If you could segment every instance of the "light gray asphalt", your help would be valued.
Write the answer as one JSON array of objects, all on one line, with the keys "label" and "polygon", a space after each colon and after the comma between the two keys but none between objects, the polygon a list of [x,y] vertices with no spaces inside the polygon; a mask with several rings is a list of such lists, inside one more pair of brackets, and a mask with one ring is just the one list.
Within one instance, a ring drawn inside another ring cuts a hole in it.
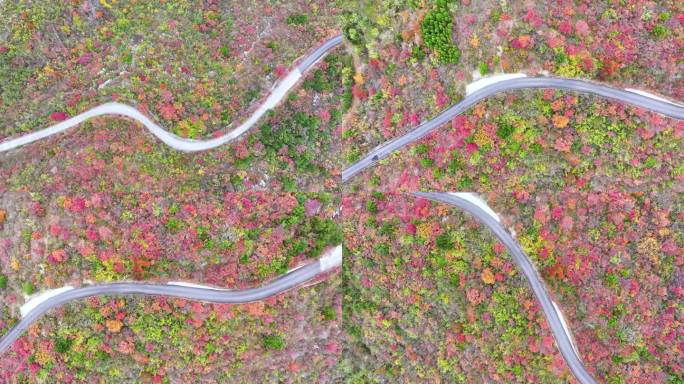
[{"label": "light gray asphalt", "polygon": [[328,40],[307,56],[303,61],[299,63],[297,67],[301,73],[304,73],[319,60],[330,51],[343,43],[343,38],[342,33]]},{"label": "light gray asphalt", "polygon": [[593,94],[653,111],[680,120],[684,119],[684,106],[678,105],[632,92],[582,80],[551,77],[523,77],[498,82],[480,89],[467,96],[460,102],[443,111],[434,118],[420,125],[404,135],[384,143],[377,147],[360,160],[342,171],[342,181],[344,182],[363,170],[373,165],[393,152],[425,136],[482,100],[495,94],[513,90],[524,89],[550,88]]},{"label": "light gray asphalt", "polygon": [[257,301],[279,294],[302,284],[312,279],[326,271],[325,266],[318,260],[285,274],[269,283],[256,288],[232,291],[164,284],[126,283],[115,283],[82,287],[61,293],[43,302],[37,306],[24,317],[6,334],[0,340],[0,355],[12,345],[30,325],[52,309],[72,301],[94,296],[109,295],[138,295],[175,297],[214,303],[245,303]]},{"label": "light gray asphalt", "polygon": [[218,137],[204,140],[191,139],[178,136],[158,124],[133,106],[114,102],[105,103],[89,109],[75,116],[46,128],[11,139],[0,141],[0,153],[9,151],[14,149],[70,130],[92,118],[108,115],[126,117],[142,124],[152,134],[164,143],[174,149],[186,152],[192,152],[203,151],[219,147],[235,140],[257,124],[265,113],[275,107],[299,81],[303,75],[324,56],[342,43],[342,36],[338,35],[326,41],[308,55],[283,78],[279,81],[259,107],[251,115],[248,119],[238,126]]},{"label": "light gray asphalt", "polygon": [[558,348],[574,376],[583,384],[596,384],[595,380],[587,370],[573,348],[569,335],[567,334],[560,318],[554,307],[543,282],[529,258],[524,252],[519,244],[499,222],[481,208],[469,201],[448,193],[420,192],[413,195],[460,208],[473,216],[493,233],[504,245],[508,250],[519,269],[524,275],[531,286],[534,294],[540,304],[554,336]]}]

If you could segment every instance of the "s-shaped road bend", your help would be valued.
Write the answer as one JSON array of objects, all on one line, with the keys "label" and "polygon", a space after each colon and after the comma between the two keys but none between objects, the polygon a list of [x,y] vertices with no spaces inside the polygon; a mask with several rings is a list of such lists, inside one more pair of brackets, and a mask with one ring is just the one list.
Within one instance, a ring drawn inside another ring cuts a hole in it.
[{"label": "s-shaped road bend", "polygon": [[266,112],[276,107],[279,103],[298,82],[306,72],[318,62],[323,57],[342,43],[342,35],[338,35],[326,41],[308,55],[274,86],[270,93],[258,108],[242,124],[219,137],[206,140],[199,140],[184,138],[174,134],[159,125],[139,110],[129,105],[115,102],[102,104],[52,126],[12,139],[0,141],[0,153],[67,131],[92,118],[105,115],[124,116],[141,123],[155,136],[168,146],[184,152],[194,152],[203,151],[215,148],[235,140],[255,125]]},{"label": "s-shaped road bend", "polygon": [[64,291],[45,300],[35,306],[6,334],[0,340],[0,355],[6,351],[21,335],[32,324],[50,310],[72,301],[94,296],[109,295],[137,295],[174,297],[216,303],[245,303],[263,300],[301,285],[329,272],[340,266],[342,262],[342,246],[339,245],[326,251],[317,261],[309,263],[292,270],[272,281],[259,287],[242,290],[233,290],[179,283],[155,284],[125,282],[85,286]]}]

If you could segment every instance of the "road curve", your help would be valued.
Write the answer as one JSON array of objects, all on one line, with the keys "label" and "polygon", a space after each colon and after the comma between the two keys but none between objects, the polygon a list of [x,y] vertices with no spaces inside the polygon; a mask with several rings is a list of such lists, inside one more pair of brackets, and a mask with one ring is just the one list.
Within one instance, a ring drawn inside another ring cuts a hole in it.
[{"label": "road curve", "polygon": [[137,121],[145,126],[150,132],[167,145],[175,149],[186,152],[193,152],[202,151],[218,147],[236,139],[256,124],[261,117],[269,110],[275,107],[296,84],[303,75],[324,56],[342,43],[342,35],[338,35],[324,42],[324,43],[308,55],[282,79],[274,87],[267,98],[249,118],[236,128],[219,137],[207,140],[197,140],[184,138],[176,135],[163,128],[137,109],[126,104],[111,102],[100,105],[52,126],[12,139],[0,142],[0,153],[5,152],[50,136],[64,132],[92,118],[105,115],[123,116]]},{"label": "road curve", "polygon": [[115,283],[86,286],[66,291],[51,297],[36,306],[29,312],[6,334],[0,340],[0,354],[4,353],[21,335],[29,326],[50,310],[72,301],[94,296],[107,295],[137,295],[174,297],[216,303],[246,303],[262,300],[281,293],[298,286],[340,266],[342,262],[342,246],[340,245],[328,250],[316,261],[294,269],[272,281],[259,287],[234,291],[218,288],[190,286],[174,284]]},{"label": "road curve", "polygon": [[523,77],[500,81],[482,88],[468,95],[460,102],[443,111],[434,118],[418,126],[404,135],[386,142],[377,147],[360,160],[342,171],[342,182],[346,181],[366,168],[373,165],[393,152],[425,136],[482,100],[499,93],[521,89],[530,89],[551,88],[593,94],[653,111],[677,119],[684,120],[684,106],[670,102],[656,96],[611,87],[606,85],[575,79],[552,77]]},{"label": "road curve", "polygon": [[586,369],[574,348],[571,335],[564,325],[561,315],[557,310],[547,292],[544,284],[529,258],[518,243],[500,223],[497,219],[481,207],[469,200],[461,197],[457,194],[429,192],[417,192],[415,196],[457,207],[467,212],[476,218],[479,222],[487,227],[503,244],[508,250],[517,266],[521,270],[531,286],[534,294],[539,302],[554,336],[556,344],[569,368],[578,381],[583,384],[597,384],[595,380]]}]

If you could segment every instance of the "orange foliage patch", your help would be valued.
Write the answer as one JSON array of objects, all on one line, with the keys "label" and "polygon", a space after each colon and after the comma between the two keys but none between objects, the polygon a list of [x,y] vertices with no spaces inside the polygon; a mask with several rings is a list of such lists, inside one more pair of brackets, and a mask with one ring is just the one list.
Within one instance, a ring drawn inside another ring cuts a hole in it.
[{"label": "orange foliage patch", "polygon": [[113,333],[118,333],[121,329],[123,325],[124,324],[120,321],[116,320],[106,320],[105,324],[108,330]]},{"label": "orange foliage patch", "polygon": [[487,268],[482,272],[481,277],[484,283],[488,284],[492,284],[495,282],[495,278],[493,272],[488,268]]},{"label": "orange foliage patch", "polygon": [[554,115],[552,119],[553,125],[557,128],[565,128],[569,122],[569,118],[563,115]]}]

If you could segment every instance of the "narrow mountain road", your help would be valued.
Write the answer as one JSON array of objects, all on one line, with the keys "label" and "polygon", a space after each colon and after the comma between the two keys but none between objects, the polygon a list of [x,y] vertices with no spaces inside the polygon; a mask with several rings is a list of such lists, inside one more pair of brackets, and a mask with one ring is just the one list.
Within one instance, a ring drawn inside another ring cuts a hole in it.
[{"label": "narrow mountain road", "polygon": [[552,77],[520,77],[496,82],[481,88],[467,96],[460,102],[443,111],[434,118],[421,124],[404,135],[391,140],[377,147],[360,160],[342,171],[342,182],[346,181],[363,170],[373,165],[393,152],[422,138],[484,99],[500,93],[514,90],[551,88],[597,95],[609,99],[629,104],[684,121],[684,105],[673,103],[653,95],[615,88],[601,84],[582,80]]},{"label": "narrow mountain road", "polygon": [[342,36],[338,35],[326,41],[307,56],[282,79],[278,83],[259,107],[249,118],[236,128],[216,138],[205,140],[199,140],[184,138],[176,135],[165,129],[134,107],[125,104],[113,102],[100,105],[52,126],[12,139],[0,142],[0,153],[8,151],[51,136],[62,133],[77,126],[85,121],[96,117],[108,115],[127,117],[144,125],[150,132],[164,143],[175,149],[186,152],[196,152],[215,148],[235,140],[251,128],[270,110],[277,106],[288,93],[309,70],[323,57],[342,43]]},{"label": "narrow mountain road", "polygon": [[522,249],[520,245],[500,223],[498,218],[489,207],[474,203],[472,199],[465,198],[469,194],[449,193],[426,193],[420,192],[413,195],[453,206],[467,212],[492,232],[503,244],[507,249],[515,263],[528,281],[536,298],[540,305],[555,339],[556,344],[572,373],[583,384],[596,384],[595,380],[586,369],[574,347],[569,329],[566,329],[565,323],[560,312],[554,304],[547,292],[544,284],[529,258]]},{"label": "narrow mountain road", "polygon": [[[422,138],[479,102],[499,93],[523,89],[537,89],[552,88],[596,95],[642,108],[684,121],[684,105],[666,100],[655,95],[635,90],[625,90],[583,80],[552,77],[522,77],[505,78],[480,88],[469,94],[460,102],[444,110],[434,118],[419,125],[404,135],[381,144],[360,160],[342,171],[342,181],[346,182],[365,169],[374,165],[394,152]],[[595,380],[583,365],[572,341],[572,337],[559,309],[550,298],[543,283],[530,260],[520,246],[499,222],[492,210],[485,205],[479,205],[462,196],[469,194],[434,193],[415,193],[416,196],[448,204],[467,211],[496,235],[512,255],[513,259],[528,280],[552,330],[557,345],[571,372],[583,384],[596,384]]]},{"label": "narrow mountain road", "polygon": [[264,285],[255,288],[234,291],[227,289],[186,285],[182,285],[178,283],[166,284],[152,284],[128,282],[92,285],[68,290],[48,298],[34,307],[6,334],[0,340],[0,354],[4,353],[21,335],[29,326],[52,309],[72,301],[94,296],[109,295],[141,295],[175,297],[215,303],[246,303],[262,300],[299,286],[340,266],[342,262],[342,246],[339,245],[325,252],[318,260],[295,269]]},{"label": "narrow mountain road", "polygon": [[[52,309],[72,301],[94,296],[107,295],[144,295],[176,297],[218,303],[244,303],[262,300],[289,290],[341,266],[342,260],[342,246],[340,245],[324,253],[318,261],[299,267],[260,287],[238,291],[180,283],[154,284],[123,282],[88,286],[72,289],[65,287],[58,293],[45,297],[38,303],[31,303],[30,309],[14,327],[0,339],[0,354],[4,353],[21,335],[30,325]],[[107,115],[128,117],[139,122],[164,143],[177,150],[188,152],[202,151],[218,147],[237,138],[255,125],[266,112],[276,106],[298,82],[305,73],[327,54],[342,43],[342,35],[338,35],[326,41],[300,61],[274,88],[266,99],[250,117],[238,127],[220,137],[208,140],[193,140],[180,137],[164,129],[134,107],[119,103],[105,103],[55,125],[20,137],[0,142],[0,153],[9,151],[28,144],[66,131],[91,118]]]},{"label": "narrow mountain road", "polygon": [[[326,253],[318,261],[298,268],[261,287],[238,291],[207,287],[172,284],[117,283],[87,286],[62,292],[48,298],[36,305],[5,335],[0,340],[0,353],[6,351],[12,344],[29,326],[50,310],[71,301],[99,295],[160,295],[220,303],[245,303],[264,299],[300,285],[342,264],[342,245]],[[346,182],[355,175],[396,151],[420,139],[484,99],[503,92],[524,89],[551,88],[596,95],[642,108],[677,119],[684,120],[684,106],[653,95],[631,90],[624,90],[589,81],[552,77],[519,77],[502,80],[485,86],[468,95],[460,102],[443,111],[434,118],[420,125],[404,135],[382,144],[342,172],[342,181]],[[119,103],[105,103],[50,127],[12,139],[0,142],[0,153],[64,132],[91,118],[107,115],[127,117],[139,122],[164,143],[177,150],[191,152],[208,150],[233,141],[255,125],[267,111],[274,108],[298,82],[304,74],[324,56],[342,43],[342,36],[338,35],[324,43],[300,61],[273,89],[267,98],[249,118],[236,128],[219,137],[207,140],[197,140],[182,138],[166,130],[134,107]],[[573,344],[572,337],[559,310],[549,296],[543,283],[529,258],[488,207],[475,203],[461,194],[439,193],[415,193],[416,196],[455,206],[471,214],[491,231],[506,247],[517,265],[529,282],[549,324],[559,349],[573,374],[582,384],[595,384],[595,380],[584,366]]]}]

